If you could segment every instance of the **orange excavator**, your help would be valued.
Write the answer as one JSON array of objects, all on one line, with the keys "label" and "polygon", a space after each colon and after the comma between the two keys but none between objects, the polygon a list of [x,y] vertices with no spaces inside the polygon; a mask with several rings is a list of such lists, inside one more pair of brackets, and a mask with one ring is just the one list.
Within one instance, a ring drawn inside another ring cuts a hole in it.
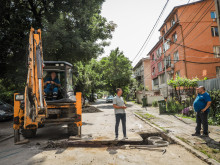
[{"label": "orange excavator", "polygon": [[[20,141],[20,133],[26,138],[31,138],[35,136],[38,128],[43,126],[48,123],[52,123],[67,124],[67,131],[69,135],[74,136],[81,136],[82,116],[82,105],[81,98],[82,94],[78,92],[74,95],[72,80],[73,73],[72,68],[72,64],[64,61],[43,61],[42,41],[41,36],[41,29],[36,30],[31,28],[30,32],[29,41],[29,54],[27,58],[28,64],[28,69],[26,86],[23,94],[17,93],[14,94],[14,119],[13,123],[14,135],[14,139],[15,143]],[[51,78],[52,72],[56,79],[56,84]],[[56,91],[54,95],[54,88],[56,88]],[[45,80],[51,80],[46,82]],[[47,88],[47,91],[44,89]]]}]

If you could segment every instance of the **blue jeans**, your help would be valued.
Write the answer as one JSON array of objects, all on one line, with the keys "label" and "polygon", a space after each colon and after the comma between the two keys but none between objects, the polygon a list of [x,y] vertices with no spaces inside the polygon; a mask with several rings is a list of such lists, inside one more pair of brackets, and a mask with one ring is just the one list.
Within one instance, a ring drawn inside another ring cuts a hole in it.
[{"label": "blue jeans", "polygon": [[124,114],[120,113],[122,114],[117,114],[115,115],[116,119],[115,130],[115,135],[117,139],[118,137],[118,129],[120,121],[121,120],[122,121],[122,125],[123,133],[124,137],[126,137],[126,114]]},{"label": "blue jeans", "polygon": [[54,87],[51,91],[51,84],[48,84],[44,90],[44,91],[47,95],[49,92],[55,93],[58,93],[58,87]]}]

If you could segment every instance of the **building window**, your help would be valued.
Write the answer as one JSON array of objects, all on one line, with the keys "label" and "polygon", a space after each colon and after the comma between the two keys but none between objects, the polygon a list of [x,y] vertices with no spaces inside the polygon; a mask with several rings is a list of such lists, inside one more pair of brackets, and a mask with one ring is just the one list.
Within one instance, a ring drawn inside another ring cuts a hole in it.
[{"label": "building window", "polygon": [[155,75],[155,68],[154,66],[152,73],[152,75]]},{"label": "building window", "polygon": [[218,27],[211,27],[211,32],[213,37],[219,36]]},{"label": "building window", "polygon": [[174,63],[178,62],[179,60],[179,54],[177,50],[174,54]]},{"label": "building window", "polygon": [[214,11],[211,12],[211,17],[212,19],[216,19],[217,17],[216,16],[216,12]]},{"label": "building window", "polygon": [[159,81],[157,77],[156,79],[153,79],[153,84],[154,86],[159,85]]},{"label": "building window", "polygon": [[165,82],[165,74],[161,74],[160,77],[160,84],[164,84]]},{"label": "building window", "polygon": [[177,34],[175,32],[172,36],[173,42],[176,42],[177,40]]},{"label": "building window", "polygon": [[158,58],[161,56],[161,47],[157,49],[156,53]]},{"label": "building window", "polygon": [[175,73],[176,77],[179,76],[180,78],[180,71],[176,71],[176,75]]},{"label": "building window", "polygon": [[175,20],[174,17],[171,21],[171,27],[175,24]]},{"label": "building window", "polygon": [[166,64],[166,68],[167,68],[171,66],[171,58],[169,54],[165,59],[167,60],[164,60],[164,67]]},{"label": "building window", "polygon": [[164,51],[166,52],[170,47],[170,42],[168,41],[167,40],[164,44]]},{"label": "building window", "polygon": [[155,58],[154,54],[152,54],[152,55],[152,59],[154,62]]},{"label": "building window", "polygon": [[217,66],[216,69],[216,77],[219,78],[220,78],[220,66]]},{"label": "building window", "polygon": [[158,65],[158,72],[161,72],[162,70],[162,62],[159,62]]},{"label": "building window", "polygon": [[163,28],[162,32],[162,36],[166,35],[165,34],[165,30]]},{"label": "building window", "polygon": [[220,46],[214,46],[213,49],[215,57],[220,58]]}]

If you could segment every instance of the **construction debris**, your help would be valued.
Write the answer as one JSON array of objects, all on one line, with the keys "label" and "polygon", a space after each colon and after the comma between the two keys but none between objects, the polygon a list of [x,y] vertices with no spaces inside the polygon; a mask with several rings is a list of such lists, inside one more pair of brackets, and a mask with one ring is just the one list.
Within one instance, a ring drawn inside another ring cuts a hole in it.
[{"label": "construction debris", "polygon": [[19,141],[15,143],[15,145],[19,145],[29,143],[29,140],[28,139],[24,139],[24,140]]},{"label": "construction debris", "polygon": [[85,113],[90,113],[103,112],[97,108],[93,106],[86,106],[82,108],[82,112]]}]

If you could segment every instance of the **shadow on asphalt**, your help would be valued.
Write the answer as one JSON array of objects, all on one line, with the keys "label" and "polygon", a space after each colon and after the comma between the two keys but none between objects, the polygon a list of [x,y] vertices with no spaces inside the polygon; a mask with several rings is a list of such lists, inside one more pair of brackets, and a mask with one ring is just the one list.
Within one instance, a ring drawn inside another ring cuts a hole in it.
[{"label": "shadow on asphalt", "polygon": [[220,150],[220,146],[218,141],[216,141],[213,139],[209,137],[199,137],[205,141],[207,146],[211,148]]}]

